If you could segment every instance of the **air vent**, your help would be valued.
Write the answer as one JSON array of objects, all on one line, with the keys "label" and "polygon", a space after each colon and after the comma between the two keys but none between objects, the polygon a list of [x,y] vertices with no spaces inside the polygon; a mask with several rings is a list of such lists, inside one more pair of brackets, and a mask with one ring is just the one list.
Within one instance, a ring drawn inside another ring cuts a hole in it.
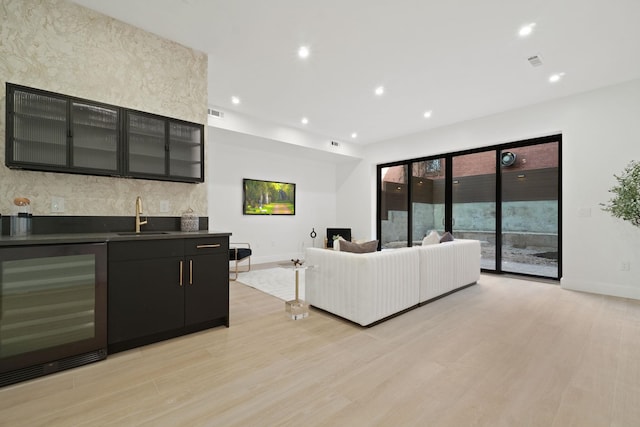
[{"label": "air vent", "polygon": [[543,64],[541,57],[538,55],[534,55],[527,58],[527,59],[531,66],[536,67],[542,66]]},{"label": "air vent", "polygon": [[208,109],[208,115],[219,118],[223,118],[224,117],[224,113],[223,112],[212,109]]}]

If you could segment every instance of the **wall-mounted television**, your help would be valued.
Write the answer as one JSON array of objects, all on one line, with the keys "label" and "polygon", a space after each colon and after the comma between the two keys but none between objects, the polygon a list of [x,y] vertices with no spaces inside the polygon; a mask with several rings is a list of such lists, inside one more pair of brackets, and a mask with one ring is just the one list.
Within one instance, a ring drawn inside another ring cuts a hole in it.
[{"label": "wall-mounted television", "polygon": [[272,181],[258,180],[243,178],[243,215],[295,215],[296,184]]}]

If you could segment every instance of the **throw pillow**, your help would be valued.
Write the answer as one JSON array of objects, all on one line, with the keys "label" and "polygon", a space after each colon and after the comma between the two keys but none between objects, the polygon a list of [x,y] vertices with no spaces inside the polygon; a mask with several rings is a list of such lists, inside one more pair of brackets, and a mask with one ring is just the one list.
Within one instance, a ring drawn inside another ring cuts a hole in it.
[{"label": "throw pillow", "polygon": [[370,242],[358,243],[350,242],[346,240],[340,243],[340,251],[356,253],[368,253],[377,251],[378,244],[378,240],[368,241]]},{"label": "throw pillow", "polygon": [[441,238],[440,241],[440,243],[449,242],[454,240],[454,238],[450,232],[445,232]]},{"label": "throw pillow", "polygon": [[440,242],[441,236],[434,230],[433,230],[426,236],[425,236],[422,242],[422,246],[424,246],[441,243]]},{"label": "throw pillow", "polygon": [[340,251],[340,244],[341,240],[343,242],[347,240],[342,237],[343,236],[338,236],[338,238],[333,240],[333,249],[336,251]]}]

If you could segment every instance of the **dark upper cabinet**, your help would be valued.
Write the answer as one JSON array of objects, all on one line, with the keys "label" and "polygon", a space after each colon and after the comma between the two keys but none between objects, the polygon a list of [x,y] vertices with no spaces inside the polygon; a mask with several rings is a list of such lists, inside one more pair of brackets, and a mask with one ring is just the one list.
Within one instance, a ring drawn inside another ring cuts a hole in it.
[{"label": "dark upper cabinet", "polygon": [[62,95],[7,84],[7,125],[6,162],[7,166],[27,169],[107,175],[117,174],[119,170],[118,158],[119,154],[120,112],[118,108],[88,101],[78,101]]},{"label": "dark upper cabinet", "polygon": [[7,114],[6,165],[11,168],[98,175],[106,175],[185,182],[204,182],[204,125],[197,124],[54,93],[7,83]]},{"label": "dark upper cabinet", "polygon": [[204,126],[196,124],[134,111],[127,111],[125,132],[126,136],[126,176],[190,182],[204,182]]}]

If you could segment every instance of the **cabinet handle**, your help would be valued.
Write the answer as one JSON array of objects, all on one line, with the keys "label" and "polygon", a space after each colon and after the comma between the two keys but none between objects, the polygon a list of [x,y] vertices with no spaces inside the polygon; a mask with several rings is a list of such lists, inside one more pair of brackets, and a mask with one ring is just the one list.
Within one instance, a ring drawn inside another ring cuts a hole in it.
[{"label": "cabinet handle", "polygon": [[179,263],[180,267],[179,278],[179,284],[181,288],[183,285],[183,261],[180,261]]},{"label": "cabinet handle", "polygon": [[204,244],[200,245],[197,245],[196,247],[197,249],[208,248],[217,248],[221,246],[220,244]]},{"label": "cabinet handle", "polygon": [[192,262],[193,264],[192,260],[189,260],[189,284],[192,285],[193,283],[193,279],[192,275],[193,269]]}]

